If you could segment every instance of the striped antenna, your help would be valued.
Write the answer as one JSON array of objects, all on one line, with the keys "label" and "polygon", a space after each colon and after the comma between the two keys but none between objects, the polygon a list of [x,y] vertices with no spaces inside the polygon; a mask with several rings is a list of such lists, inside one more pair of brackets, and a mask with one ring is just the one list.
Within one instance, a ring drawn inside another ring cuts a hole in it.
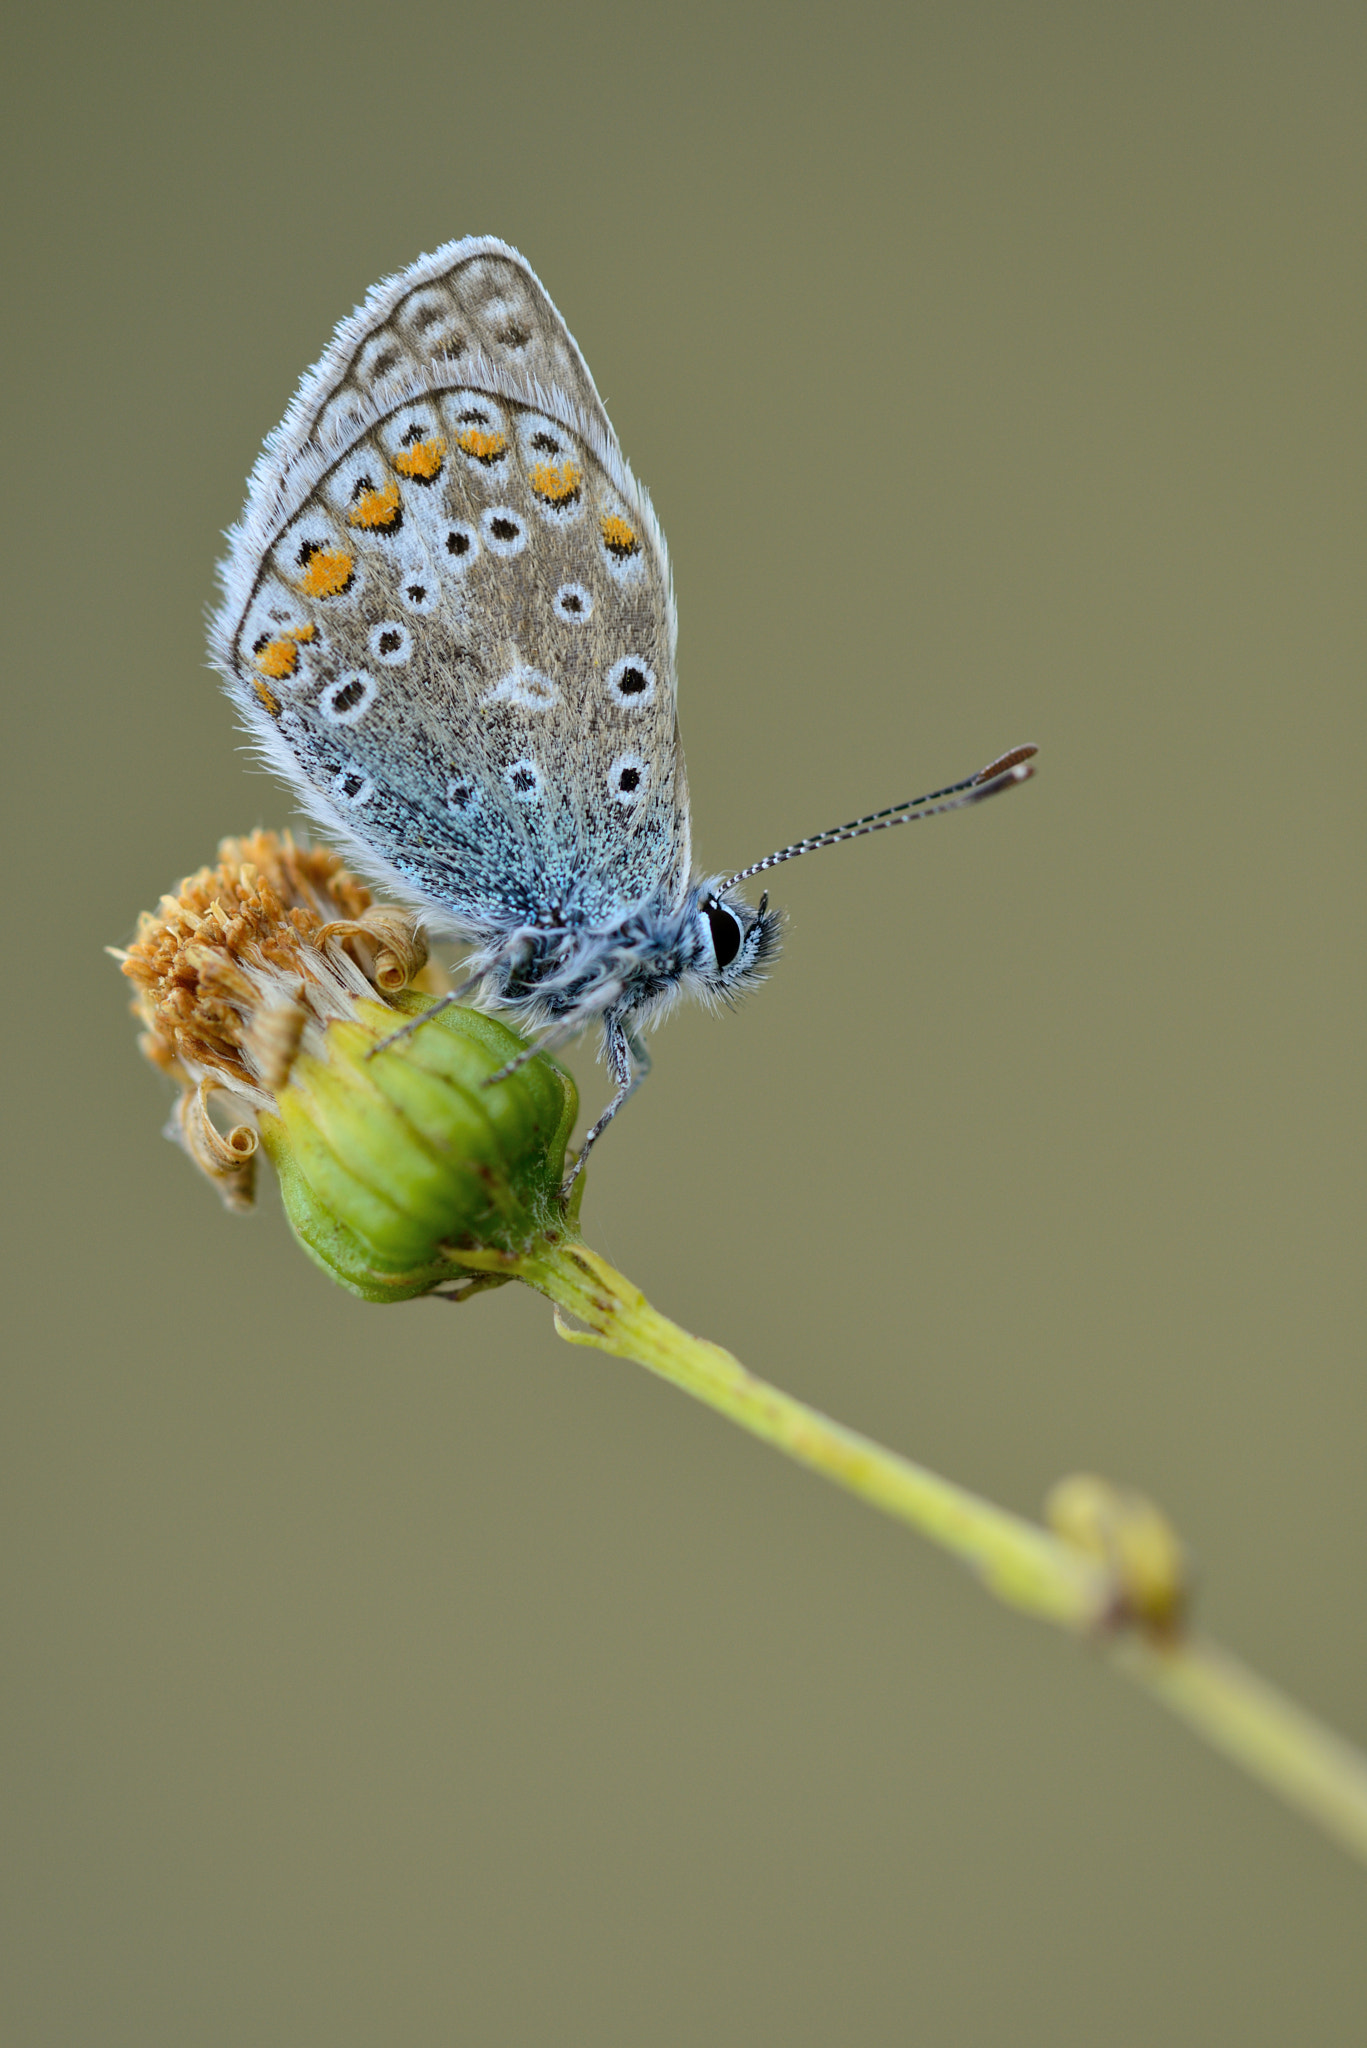
[{"label": "striped antenna", "polygon": [[977,803],[1031,777],[1035,771],[1028,765],[1037,752],[1035,745],[1023,745],[1003,754],[973,776],[947,787],[791,844],[729,877],[715,892],[720,896],[748,878],[809,852],[906,822],[932,817]]}]

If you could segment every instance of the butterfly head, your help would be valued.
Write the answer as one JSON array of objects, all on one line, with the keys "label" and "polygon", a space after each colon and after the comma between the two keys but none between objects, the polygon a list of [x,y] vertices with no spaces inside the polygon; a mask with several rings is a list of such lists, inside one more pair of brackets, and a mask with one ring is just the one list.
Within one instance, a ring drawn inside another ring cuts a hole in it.
[{"label": "butterfly head", "polygon": [[769,907],[767,891],[756,909],[731,893],[718,877],[696,886],[692,909],[697,944],[694,963],[695,987],[700,995],[733,999],[759,980],[779,950],[782,913]]}]

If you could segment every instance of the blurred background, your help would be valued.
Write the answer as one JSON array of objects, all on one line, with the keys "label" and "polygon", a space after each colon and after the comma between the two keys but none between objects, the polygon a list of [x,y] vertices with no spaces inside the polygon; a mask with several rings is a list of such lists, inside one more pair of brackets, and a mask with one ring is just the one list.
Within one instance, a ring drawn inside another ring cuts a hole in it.
[{"label": "blurred background", "polygon": [[[670,538],[679,595],[681,702],[701,859],[722,868],[1038,741],[1039,780],[982,812],[828,852],[774,878],[791,923],[779,971],[736,1017],[679,1014],[656,1040],[656,1075],[593,1163],[586,1235],[673,1316],[815,1403],[1025,1513],[1079,1465],[1148,1489],[1198,1554],[1204,1624],[1355,1739],[1365,1742],[1362,794],[1365,13],[1356,6],[689,5],[55,5],[11,23],[5,88],[9,873],[17,960],[7,1117],[7,1966],[0,2019],[14,2044],[733,2043],[1336,2043],[1364,2036],[1363,1873],[1075,1646],[998,1610],[942,1558],[627,1366],[563,1346],[530,1293],[377,1310],[335,1290],[289,1242],[273,1191],[243,1220],[159,1137],[170,1090],[139,1058],[110,944],[227,833],[292,821],[287,796],[249,763],[203,657],[213,566],[258,447],[334,326],[376,279],[458,234],[493,231],[522,248],[568,319]],[[575,1060],[591,1104],[606,1085],[587,1048]]]}]

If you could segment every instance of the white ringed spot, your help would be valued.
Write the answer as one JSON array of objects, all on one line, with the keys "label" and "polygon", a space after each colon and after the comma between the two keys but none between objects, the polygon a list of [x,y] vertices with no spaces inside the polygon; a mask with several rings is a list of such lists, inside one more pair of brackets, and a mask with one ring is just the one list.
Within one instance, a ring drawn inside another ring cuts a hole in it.
[{"label": "white ringed spot", "polygon": [[378,622],[370,631],[368,646],[372,658],[384,664],[397,666],[407,663],[412,653],[412,635],[406,626],[394,619]]},{"label": "white ringed spot", "polygon": [[456,776],[448,782],[445,800],[448,808],[458,815],[468,815],[480,807],[482,796],[480,786],[474,778],[469,776]]},{"label": "white ringed spot", "polygon": [[480,526],[484,543],[493,554],[503,557],[511,557],[521,552],[526,547],[527,531],[523,517],[507,506],[494,505],[486,508],[481,515]]},{"label": "white ringed spot", "polygon": [[322,716],[331,723],[341,725],[353,724],[363,717],[373,701],[378,689],[376,679],[364,670],[356,670],[343,675],[323,690],[319,706]]},{"label": "white ringed spot", "polygon": [[445,568],[457,574],[464,574],[479,552],[479,541],[475,528],[465,523],[461,522],[450,525],[444,532],[442,546]]},{"label": "white ringed spot", "polygon": [[624,808],[633,808],[646,796],[650,782],[650,766],[639,754],[627,752],[619,755],[612,763],[608,771],[608,789],[612,802]]},{"label": "white ringed spot", "polygon": [[331,785],[333,795],[349,804],[357,806],[365,804],[374,795],[374,782],[353,765],[347,764],[337,771]]},{"label": "white ringed spot", "polygon": [[591,617],[594,607],[594,600],[591,592],[579,582],[561,583],[555,594],[552,607],[557,617],[568,624],[583,624]]},{"label": "white ringed spot", "polygon": [[624,708],[634,710],[644,708],[653,701],[656,687],[655,674],[649,665],[637,655],[627,654],[614,663],[607,673],[606,684],[610,698]]},{"label": "white ringed spot", "polygon": [[528,757],[522,757],[504,769],[504,778],[515,800],[528,804],[538,802],[542,792],[542,778],[540,769],[535,762]]}]

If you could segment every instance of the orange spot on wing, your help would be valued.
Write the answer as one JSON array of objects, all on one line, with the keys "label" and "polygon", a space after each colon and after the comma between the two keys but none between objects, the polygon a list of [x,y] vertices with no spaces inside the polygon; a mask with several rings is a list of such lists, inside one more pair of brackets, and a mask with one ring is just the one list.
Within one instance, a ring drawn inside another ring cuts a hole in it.
[{"label": "orange spot on wing", "polygon": [[485,463],[491,463],[501,455],[506,447],[506,437],[498,432],[486,432],[471,426],[458,437],[458,445],[467,456]]},{"label": "orange spot on wing", "polygon": [[600,524],[604,542],[610,552],[620,559],[625,558],[638,552],[640,544],[634,529],[623,519],[615,515],[607,515],[602,518]]},{"label": "orange spot on wing", "polygon": [[573,501],[578,496],[582,480],[582,470],[570,460],[560,466],[544,463],[535,464],[530,473],[532,488],[544,499],[556,505]]},{"label": "orange spot on wing", "polygon": [[309,623],[287,629],[286,637],[301,644],[312,642],[316,630],[313,624]]},{"label": "orange spot on wing", "polygon": [[344,552],[319,549],[310,557],[298,586],[303,594],[314,597],[327,597],[344,592],[351,580],[354,566],[352,557]]},{"label": "orange spot on wing", "polygon": [[284,680],[293,675],[297,669],[299,657],[295,634],[289,634],[270,642],[256,650],[254,656],[255,664],[262,676],[274,680]]},{"label": "orange spot on wing", "polygon": [[256,693],[263,706],[271,717],[278,717],[280,712],[280,703],[264,680],[254,677],[253,684]]},{"label": "orange spot on wing", "polygon": [[400,451],[393,459],[393,465],[402,475],[426,483],[433,481],[440,472],[446,452],[446,441],[439,436],[428,440],[420,441]]},{"label": "orange spot on wing", "polygon": [[401,514],[399,485],[391,482],[382,488],[368,490],[358,500],[348,515],[348,521],[353,526],[369,530],[382,530],[394,524]]}]

